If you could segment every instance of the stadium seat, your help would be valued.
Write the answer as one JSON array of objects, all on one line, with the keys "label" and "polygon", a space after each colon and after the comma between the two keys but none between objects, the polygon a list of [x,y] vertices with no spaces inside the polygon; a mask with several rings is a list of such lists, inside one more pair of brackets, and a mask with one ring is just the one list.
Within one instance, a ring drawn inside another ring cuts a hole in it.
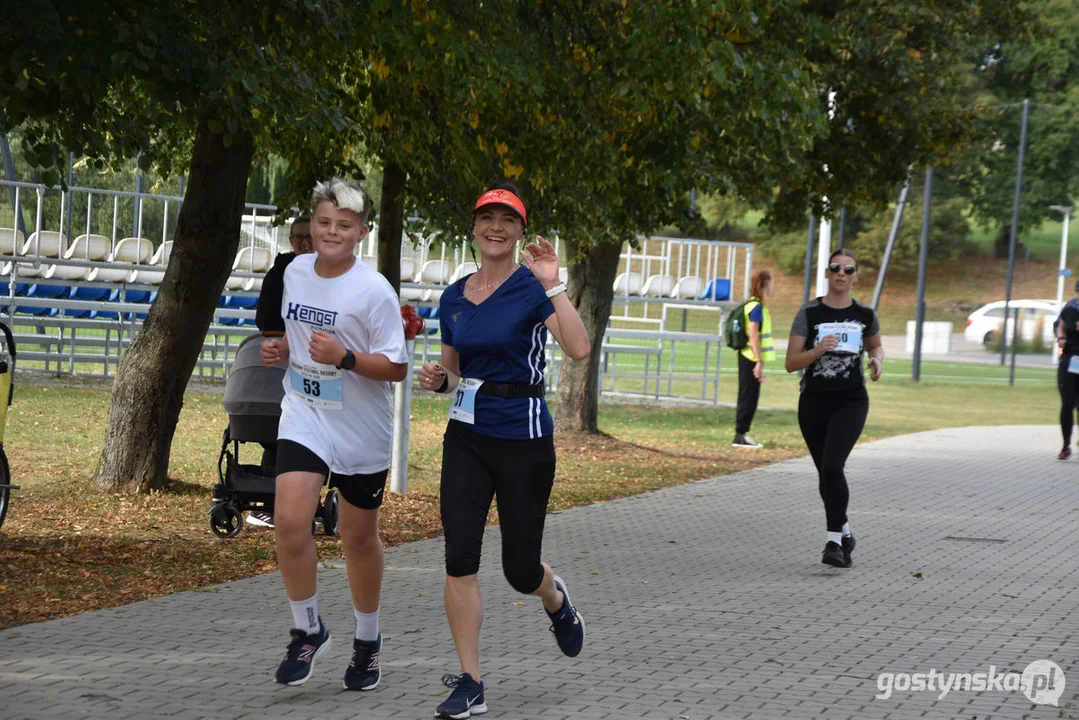
[{"label": "stadium seat", "polygon": [[136,275],[133,281],[141,283],[157,285],[161,283],[163,279],[166,266],[170,257],[173,241],[166,241],[159,247],[157,251],[150,260],[149,265],[153,266],[153,269],[141,270],[136,271]]},{"label": "stadium seat", "polygon": [[676,280],[672,276],[659,274],[655,274],[648,277],[643,287],[642,294],[647,297],[669,297],[676,284]]},{"label": "stadium seat", "polygon": [[71,289],[67,286],[41,283],[31,286],[26,296],[42,298],[59,298],[69,293]]},{"label": "stadium seat", "polygon": [[[146,264],[151,260],[153,253],[152,243],[148,240],[143,238],[128,237],[119,241],[113,251],[106,259],[108,263]],[[99,267],[93,269],[87,279],[91,281],[106,282],[134,282],[136,270]]]},{"label": "stadium seat", "polygon": [[[85,234],[77,237],[62,255],[64,260],[80,260],[100,262],[106,260],[110,250],[111,242],[107,237],[95,234]],[[45,274],[44,277],[68,280],[86,280],[95,268],[60,265],[54,265],[51,274]]]},{"label": "stadium seat", "polygon": [[640,273],[630,272],[618,274],[614,282],[613,287],[615,295],[640,295],[642,286],[641,277]]},{"label": "stadium seat", "polygon": [[[67,247],[67,237],[58,231],[36,231],[30,235],[19,254],[25,256],[39,256],[43,259],[48,258],[60,258]],[[26,277],[42,277],[50,266],[43,264],[37,269],[29,265],[22,265],[19,270],[19,274]]]},{"label": "stadium seat", "polygon": [[478,268],[477,264],[471,261],[467,261],[460,264],[453,273],[449,280],[449,284],[454,284],[463,277],[476,272]]},{"label": "stadium seat", "polygon": [[[240,272],[249,273],[255,272],[264,273],[269,269],[273,259],[269,249],[260,247],[244,247],[238,251],[232,267],[234,273]],[[226,283],[226,290],[238,290],[250,285],[251,278],[231,274]]]},{"label": "stadium seat", "polygon": [[685,276],[679,279],[671,293],[672,297],[687,299],[696,299],[703,287],[703,280],[695,276]]},{"label": "stadium seat", "polygon": [[[416,275],[415,261],[409,258],[400,258],[400,276],[401,282],[420,282],[419,278],[414,276]],[[400,290],[400,298],[403,300],[420,300],[426,292],[419,289],[402,287]]]},{"label": "stadium seat", "polygon": [[119,290],[114,288],[85,286],[76,286],[70,288],[69,299],[78,300],[101,301],[115,302],[119,296]]},{"label": "stadium seat", "polygon": [[378,270],[378,260],[377,255],[363,255],[361,259],[364,264],[373,269]]},{"label": "stadium seat", "polygon": [[730,300],[731,294],[731,281],[727,278],[715,278],[709,282],[707,286],[701,293],[698,299],[708,299],[718,301]]},{"label": "stadium seat", "polygon": [[23,233],[15,229],[9,228],[0,228],[0,255],[14,255],[22,248],[25,243],[25,239]]}]

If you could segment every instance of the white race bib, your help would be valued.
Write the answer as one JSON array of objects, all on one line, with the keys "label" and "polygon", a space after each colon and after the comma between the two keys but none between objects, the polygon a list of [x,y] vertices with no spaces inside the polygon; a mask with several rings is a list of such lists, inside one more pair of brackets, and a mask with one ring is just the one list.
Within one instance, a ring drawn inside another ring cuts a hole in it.
[{"label": "white race bib", "polygon": [[475,401],[478,390],[484,381],[470,378],[462,378],[458,384],[449,413],[449,418],[468,424],[475,424]]},{"label": "white race bib", "polygon": [[854,322],[836,322],[832,323],[821,323],[818,327],[818,332],[816,342],[819,345],[824,337],[834,334],[839,340],[839,345],[831,352],[840,353],[859,354],[862,350],[862,324]]},{"label": "white race bib", "polygon": [[290,390],[294,396],[310,406],[318,409],[339,411],[343,409],[343,369],[322,365],[311,365],[290,360],[289,372]]},{"label": "white race bib", "polygon": [[1069,359],[1067,371],[1073,374],[1079,374],[1079,355],[1072,355]]}]

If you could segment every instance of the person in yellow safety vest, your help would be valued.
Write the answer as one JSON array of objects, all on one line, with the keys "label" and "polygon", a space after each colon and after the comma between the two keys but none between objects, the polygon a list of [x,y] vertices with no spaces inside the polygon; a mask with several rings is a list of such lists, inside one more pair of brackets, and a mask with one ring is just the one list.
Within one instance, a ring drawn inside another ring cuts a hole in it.
[{"label": "person in yellow safety vest", "polygon": [[763,444],[755,441],[748,433],[758,405],[761,385],[764,381],[764,363],[776,360],[772,331],[770,313],[765,303],[772,290],[773,275],[768,269],[759,269],[754,272],[751,280],[750,297],[743,310],[749,344],[738,353],[739,382],[737,402],[735,434],[732,445],[737,448],[754,449],[762,448]]}]

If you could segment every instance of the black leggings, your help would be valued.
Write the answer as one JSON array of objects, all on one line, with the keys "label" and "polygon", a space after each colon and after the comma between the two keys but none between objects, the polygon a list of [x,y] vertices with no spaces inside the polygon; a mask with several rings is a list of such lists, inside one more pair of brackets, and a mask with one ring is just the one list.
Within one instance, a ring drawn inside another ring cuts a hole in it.
[{"label": "black leggings", "polygon": [[801,431],[819,474],[819,491],[825,507],[828,532],[839,532],[847,521],[846,513],[849,499],[849,491],[844,472],[845,463],[865,426],[869,405],[868,394],[863,386],[853,390],[838,392],[803,392],[799,398],[798,418]]},{"label": "black leggings", "polygon": [[460,422],[450,421],[444,435],[440,498],[441,517],[445,535],[446,571],[451,577],[462,577],[478,573],[484,531],[492,499],[496,496],[502,543],[502,565],[504,574],[511,586],[520,593],[531,594],[540,586],[544,573],[540,563],[542,538],[548,503],[555,473],[555,452],[552,436],[526,440],[507,440],[481,435]]},{"label": "black leggings", "polygon": [[749,432],[759,401],[761,383],[754,377],[753,372],[756,362],[746,359],[739,351],[738,356],[738,389],[735,430],[736,434],[744,434]]},{"label": "black leggings", "polygon": [[1067,371],[1070,355],[1062,354],[1058,369],[1058,388],[1061,398],[1060,422],[1064,445],[1069,447],[1071,440],[1074,418],[1074,414],[1079,408],[1079,375]]}]

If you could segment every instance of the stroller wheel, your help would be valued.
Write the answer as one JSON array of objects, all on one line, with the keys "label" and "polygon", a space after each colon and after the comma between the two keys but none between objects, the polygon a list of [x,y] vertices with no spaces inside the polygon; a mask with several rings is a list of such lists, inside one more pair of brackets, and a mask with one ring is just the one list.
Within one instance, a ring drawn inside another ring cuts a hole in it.
[{"label": "stroller wheel", "polygon": [[338,491],[332,488],[327,494],[321,510],[321,515],[323,523],[323,527],[325,535],[336,535],[338,532],[339,502]]},{"label": "stroller wheel", "polygon": [[220,538],[232,538],[239,534],[243,525],[242,515],[238,508],[230,504],[222,503],[217,503],[210,509],[210,528],[214,535]]}]

